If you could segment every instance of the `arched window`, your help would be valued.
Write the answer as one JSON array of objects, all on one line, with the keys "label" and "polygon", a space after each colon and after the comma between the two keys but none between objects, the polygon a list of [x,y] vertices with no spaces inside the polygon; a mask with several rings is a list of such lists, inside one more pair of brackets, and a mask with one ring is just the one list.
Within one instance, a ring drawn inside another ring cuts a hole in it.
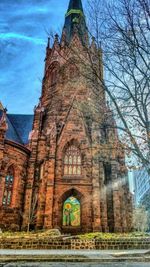
[{"label": "arched window", "polygon": [[71,145],[66,151],[64,159],[64,175],[81,175],[81,157],[80,150],[75,146]]},{"label": "arched window", "polygon": [[72,196],[68,198],[67,199],[64,203],[63,208],[63,226],[67,226],[78,227],[80,226],[81,207],[80,202],[74,197]]},{"label": "arched window", "polygon": [[57,69],[53,69],[51,73],[51,86],[55,85],[57,81],[57,72],[58,74]]},{"label": "arched window", "polygon": [[11,204],[12,194],[13,189],[14,175],[14,170],[13,166],[12,166],[8,168],[7,174],[5,178],[5,186],[3,198],[3,205],[5,206],[9,206]]}]

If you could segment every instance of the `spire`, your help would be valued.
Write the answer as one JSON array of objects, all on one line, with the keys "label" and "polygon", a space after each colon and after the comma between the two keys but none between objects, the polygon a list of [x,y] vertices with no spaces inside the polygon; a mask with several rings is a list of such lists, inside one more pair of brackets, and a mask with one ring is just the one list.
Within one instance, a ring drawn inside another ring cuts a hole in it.
[{"label": "spire", "polygon": [[70,10],[81,10],[83,13],[82,1],[80,0],[70,0],[68,9],[68,13]]},{"label": "spire", "polygon": [[87,36],[87,30],[85,18],[83,9],[82,2],[81,0],[70,0],[67,12],[65,18],[64,31],[66,32],[66,36],[67,42],[71,42],[70,41],[74,33],[74,31],[78,32],[79,35],[82,41],[82,42],[86,42]]}]

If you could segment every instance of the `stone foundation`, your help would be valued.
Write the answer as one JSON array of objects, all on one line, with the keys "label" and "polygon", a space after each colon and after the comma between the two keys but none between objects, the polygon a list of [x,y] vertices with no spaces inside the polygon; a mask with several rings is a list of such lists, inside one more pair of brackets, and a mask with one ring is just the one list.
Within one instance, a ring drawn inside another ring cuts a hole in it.
[{"label": "stone foundation", "polygon": [[87,249],[92,250],[96,249],[97,250],[116,250],[137,249],[150,249],[150,238],[146,238],[120,239],[114,240],[116,239],[106,240],[103,239],[99,240],[91,240],[69,239],[65,240],[59,239],[42,238],[37,238],[27,239],[29,238],[21,239],[5,238],[1,238],[0,241],[0,249],[55,249],[60,249],[64,250],[68,249],[77,250]]}]

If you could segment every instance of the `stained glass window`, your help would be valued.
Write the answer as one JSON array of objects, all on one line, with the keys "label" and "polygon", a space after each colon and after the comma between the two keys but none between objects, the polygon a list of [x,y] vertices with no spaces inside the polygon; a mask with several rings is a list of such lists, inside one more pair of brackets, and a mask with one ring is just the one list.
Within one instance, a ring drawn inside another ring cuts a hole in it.
[{"label": "stained glass window", "polygon": [[10,167],[9,168],[7,172],[7,174],[5,178],[5,186],[3,198],[3,205],[5,206],[9,206],[11,204],[12,194],[13,187],[14,177],[14,170],[12,166]]},{"label": "stained glass window", "polygon": [[80,208],[80,202],[74,197],[73,196],[69,197],[64,203],[63,208],[63,226],[68,226],[79,227],[80,225],[80,217],[81,213]]},{"label": "stained glass window", "polygon": [[64,159],[64,175],[81,175],[81,156],[80,151],[77,147],[72,145],[72,146],[69,147],[66,151]]}]

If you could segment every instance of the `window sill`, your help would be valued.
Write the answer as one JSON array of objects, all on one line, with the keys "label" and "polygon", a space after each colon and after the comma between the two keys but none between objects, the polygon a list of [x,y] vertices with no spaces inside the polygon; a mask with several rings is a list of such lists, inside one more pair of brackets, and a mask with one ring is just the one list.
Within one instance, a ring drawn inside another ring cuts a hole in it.
[{"label": "window sill", "polygon": [[81,229],[81,226],[62,226],[62,229]]},{"label": "window sill", "polygon": [[64,174],[63,179],[81,179],[81,175],[65,175]]}]

